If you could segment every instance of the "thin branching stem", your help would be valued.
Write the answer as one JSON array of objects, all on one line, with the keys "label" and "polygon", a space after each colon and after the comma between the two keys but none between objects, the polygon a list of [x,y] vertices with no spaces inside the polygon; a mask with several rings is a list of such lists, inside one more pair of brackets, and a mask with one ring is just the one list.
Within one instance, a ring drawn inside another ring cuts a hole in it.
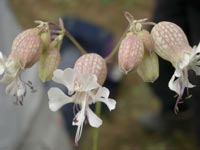
[{"label": "thin branching stem", "polygon": [[126,35],[129,29],[129,27],[128,27],[120,38],[118,42],[112,51],[105,59],[108,64],[116,53],[117,53],[121,42]]},{"label": "thin branching stem", "polygon": [[82,54],[86,54],[87,52],[80,44],[69,32],[65,29],[65,34],[78,49],[79,49]]},{"label": "thin branching stem", "polygon": [[49,25],[55,26],[56,27],[62,30],[60,31],[52,31],[55,33],[60,33],[58,32],[64,33],[64,35],[68,37],[73,44],[79,49],[82,54],[86,54],[87,52],[76,39],[72,36],[70,32],[65,28],[64,27],[63,20],[62,22],[61,17],[59,20],[60,24],[59,25],[51,22],[49,22]]}]

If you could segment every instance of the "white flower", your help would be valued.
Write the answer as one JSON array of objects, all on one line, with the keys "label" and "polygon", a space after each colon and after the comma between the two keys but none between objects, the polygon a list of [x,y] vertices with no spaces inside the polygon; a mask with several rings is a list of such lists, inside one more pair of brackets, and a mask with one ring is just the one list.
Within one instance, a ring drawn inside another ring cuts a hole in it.
[{"label": "white flower", "polygon": [[85,122],[86,117],[91,126],[97,128],[102,124],[102,120],[90,109],[89,105],[96,102],[102,102],[106,104],[110,110],[111,110],[115,109],[116,101],[107,97],[109,97],[109,91],[106,87],[102,87],[97,83],[97,79],[95,75],[82,74],[82,75],[75,73],[74,69],[68,68],[63,71],[59,69],[57,69],[54,73],[52,80],[56,82],[64,85],[68,88],[70,97],[66,95],[58,88],[52,88],[48,91],[49,103],[49,107],[52,111],[56,111],[64,105],[70,103],[74,103],[74,104],[79,106],[80,107],[80,111],[76,114],[73,120],[73,125],[77,126],[77,130],[75,139],[75,143],[77,144],[81,136],[82,131],[84,122]]},{"label": "white flower", "polygon": [[[196,74],[196,75],[200,75],[200,44],[196,47],[193,48],[191,53],[185,53],[183,58],[180,63],[176,65],[174,74],[170,80],[168,85],[171,90],[176,92],[178,95],[178,96],[174,110],[176,113],[178,110],[178,104],[179,104],[185,89],[186,88],[192,88],[196,86],[192,84],[189,81],[188,76],[188,72],[189,70],[193,70]],[[188,95],[189,97],[189,93],[187,93]]]},{"label": "white flower", "polygon": [[26,94],[26,85],[30,87],[33,91],[33,88],[30,82],[27,83],[21,80],[21,74],[23,70],[18,62],[14,61],[13,59],[7,58],[0,52],[0,75],[4,76],[0,79],[0,83],[4,83],[7,84],[6,90],[5,90],[7,94],[11,95],[16,97],[16,104],[20,103],[22,106],[24,97]]}]

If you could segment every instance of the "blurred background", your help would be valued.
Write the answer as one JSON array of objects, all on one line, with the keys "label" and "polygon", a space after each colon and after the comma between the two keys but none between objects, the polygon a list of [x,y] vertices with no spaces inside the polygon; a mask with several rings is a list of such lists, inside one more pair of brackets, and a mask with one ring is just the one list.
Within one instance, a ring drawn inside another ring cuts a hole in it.
[{"label": "blurred background", "polygon": [[[131,73],[122,78],[119,84],[115,87],[115,91],[112,95],[117,101],[117,109],[111,112],[105,111],[102,117],[103,121],[103,124],[100,128],[100,137],[99,150],[186,150],[190,149],[191,150],[196,149],[194,139],[194,133],[179,128],[179,126],[172,132],[162,133],[164,132],[152,132],[146,129],[141,124],[140,118],[145,114],[154,113],[160,113],[160,104],[157,96],[153,92],[148,84],[144,83],[136,73]],[[74,0],[8,0],[11,8],[16,16],[17,20],[24,29],[29,28],[34,26],[33,20],[44,20],[53,21],[63,16],[68,17],[72,16],[101,27],[113,34],[115,44],[123,33],[128,24],[123,15],[124,11],[129,11],[136,19],[147,18],[151,19],[154,8],[155,0]],[[77,149],[86,150],[90,150],[92,141],[92,128],[87,125],[84,128],[80,143],[80,147]]]}]

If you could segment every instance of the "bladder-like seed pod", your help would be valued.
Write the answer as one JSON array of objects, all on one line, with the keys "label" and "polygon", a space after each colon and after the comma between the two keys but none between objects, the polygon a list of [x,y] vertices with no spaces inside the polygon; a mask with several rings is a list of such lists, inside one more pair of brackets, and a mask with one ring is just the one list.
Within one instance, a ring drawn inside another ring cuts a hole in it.
[{"label": "bladder-like seed pod", "polygon": [[31,28],[33,29],[28,29],[22,32],[18,35],[17,36],[14,40],[12,46],[11,53],[9,57],[10,59],[14,60],[20,64],[22,68],[28,68],[35,64],[39,57],[41,53],[42,49],[42,44],[41,39],[39,35],[39,31],[40,32],[37,28]]},{"label": "bladder-like seed pod", "polygon": [[180,62],[183,57],[183,56],[185,53],[189,53],[193,50],[192,49],[189,44],[187,38],[185,34],[179,26],[173,23],[164,21],[163,22],[159,22],[158,24],[154,26],[151,32],[152,37],[153,37],[155,49],[155,52],[161,57],[166,60],[171,62],[175,67],[179,61]]},{"label": "bladder-like seed pod", "polygon": [[87,74],[92,75],[92,74],[96,75],[97,79],[97,81],[100,85],[104,85],[103,84],[107,76],[107,68],[106,64],[105,59],[103,59],[100,55],[93,53],[88,53],[90,54],[85,54],[80,57],[76,62],[74,66],[75,73],[76,72],[80,74]]},{"label": "bladder-like seed pod", "polygon": [[144,53],[144,48],[143,43],[140,37],[132,33],[128,33],[126,37],[123,39],[119,48],[118,59],[119,66],[120,70],[121,70],[126,74],[131,71],[136,69],[139,64],[142,60]]}]

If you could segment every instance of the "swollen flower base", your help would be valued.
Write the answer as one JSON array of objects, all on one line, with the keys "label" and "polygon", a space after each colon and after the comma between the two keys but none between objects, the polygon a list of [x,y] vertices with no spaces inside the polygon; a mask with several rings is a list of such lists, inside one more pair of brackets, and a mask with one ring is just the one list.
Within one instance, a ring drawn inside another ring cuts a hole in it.
[{"label": "swollen flower base", "polygon": [[89,74],[80,74],[76,73],[73,69],[69,68],[68,68],[63,71],[58,69],[54,72],[54,74],[52,80],[58,83],[65,85],[68,89],[69,90],[68,95],[66,95],[58,88],[52,88],[48,91],[49,103],[49,107],[52,111],[56,111],[57,110],[64,105],[70,103],[74,103],[75,105],[74,106],[78,111],[73,120],[73,125],[77,126],[77,130],[75,139],[75,143],[78,144],[79,139],[80,139],[83,127],[84,121],[85,123],[86,118],[91,126],[97,128],[102,124],[102,120],[97,116],[92,111],[89,106],[90,104],[98,102],[102,102],[106,104],[110,110],[111,110],[115,109],[116,101],[107,97],[109,97],[109,90],[106,88],[97,83],[97,78],[95,75]]},{"label": "swollen flower base", "polygon": [[[177,110],[178,112],[178,104],[179,104],[184,92],[185,88],[191,88],[195,86],[191,84],[188,79],[188,72],[189,70],[193,70],[196,74],[196,75],[200,75],[199,61],[200,57],[199,55],[200,51],[200,45],[197,47],[191,48],[191,47],[188,42],[187,38],[185,34],[180,27],[173,23],[169,22],[161,22],[154,26],[154,27],[151,32],[152,36],[154,40],[155,50],[158,55],[164,59],[172,63],[172,64],[175,68],[175,72],[170,80],[168,85],[171,90],[177,92],[178,96],[174,110],[176,114]],[[189,97],[189,92],[188,95]]]}]

